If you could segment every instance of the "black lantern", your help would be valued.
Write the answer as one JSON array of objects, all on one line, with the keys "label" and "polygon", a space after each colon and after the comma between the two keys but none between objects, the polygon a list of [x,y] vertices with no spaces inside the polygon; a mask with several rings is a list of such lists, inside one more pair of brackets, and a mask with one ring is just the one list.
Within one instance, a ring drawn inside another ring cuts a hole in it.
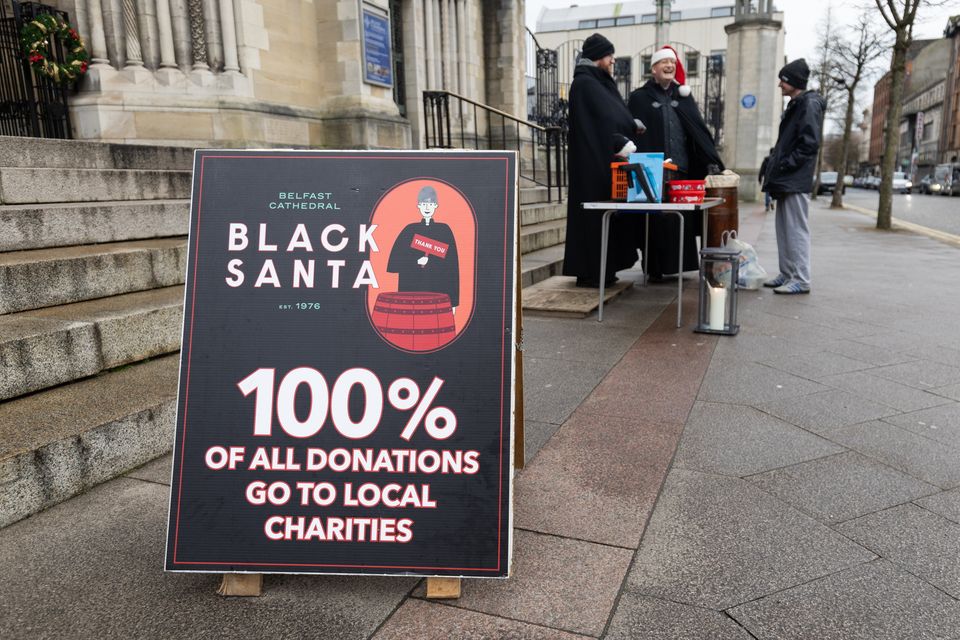
[{"label": "black lantern", "polygon": [[704,248],[700,253],[699,296],[698,320],[695,332],[728,335],[736,335],[740,329],[737,320],[737,294],[739,273],[740,251],[724,248]]}]

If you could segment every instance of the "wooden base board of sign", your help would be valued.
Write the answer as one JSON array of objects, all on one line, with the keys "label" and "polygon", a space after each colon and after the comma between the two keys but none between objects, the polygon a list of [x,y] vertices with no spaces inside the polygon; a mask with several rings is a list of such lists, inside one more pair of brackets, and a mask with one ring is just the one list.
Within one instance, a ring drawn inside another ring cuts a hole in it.
[{"label": "wooden base board of sign", "polygon": [[224,574],[220,586],[217,591],[217,594],[223,596],[239,596],[254,597],[261,596],[262,592],[262,574]]},{"label": "wooden base board of sign", "polygon": [[461,579],[456,577],[428,577],[427,582],[426,597],[429,599],[456,599],[461,597]]},{"label": "wooden base board of sign", "polygon": [[515,323],[516,349],[515,407],[515,414],[514,463],[515,469],[523,469],[525,464],[524,437],[523,368],[523,360],[522,291],[521,264],[519,256],[517,262],[516,285],[516,294],[517,298]]}]

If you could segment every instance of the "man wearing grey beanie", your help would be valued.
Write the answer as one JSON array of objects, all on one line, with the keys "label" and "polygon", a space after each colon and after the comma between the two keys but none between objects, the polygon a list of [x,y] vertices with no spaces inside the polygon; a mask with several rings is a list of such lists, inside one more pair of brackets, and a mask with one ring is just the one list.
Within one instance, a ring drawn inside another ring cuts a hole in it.
[{"label": "man wearing grey beanie", "polygon": [[806,90],[810,70],[802,57],[785,65],[778,74],[782,95],[791,99],[781,118],[777,143],[767,163],[762,189],[776,200],[775,224],[779,259],[779,275],[763,284],[778,294],[805,294],[811,291],[810,258],[810,236],[808,218],[809,196],[812,186],[826,101],[816,92]]}]

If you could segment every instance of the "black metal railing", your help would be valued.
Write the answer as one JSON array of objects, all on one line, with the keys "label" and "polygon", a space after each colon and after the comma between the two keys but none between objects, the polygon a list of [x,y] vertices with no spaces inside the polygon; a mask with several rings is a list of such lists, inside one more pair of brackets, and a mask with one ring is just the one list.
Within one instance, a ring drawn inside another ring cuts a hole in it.
[{"label": "black metal railing", "polygon": [[559,126],[542,126],[448,91],[424,91],[423,95],[425,143],[427,148],[494,150],[514,150],[518,152],[520,177],[547,188],[550,201],[556,188],[556,201],[562,201],[563,189],[566,185],[566,136]]},{"label": "black metal railing", "polygon": [[[14,0],[0,0],[0,135],[54,138],[71,138],[72,134],[68,112],[67,87],[35,73],[22,51],[20,43],[20,32],[24,25],[40,14],[56,14],[69,23],[69,15],[51,6],[32,2],[21,3]],[[54,39],[51,43],[51,55],[55,60],[63,61],[65,57],[61,43]]]}]

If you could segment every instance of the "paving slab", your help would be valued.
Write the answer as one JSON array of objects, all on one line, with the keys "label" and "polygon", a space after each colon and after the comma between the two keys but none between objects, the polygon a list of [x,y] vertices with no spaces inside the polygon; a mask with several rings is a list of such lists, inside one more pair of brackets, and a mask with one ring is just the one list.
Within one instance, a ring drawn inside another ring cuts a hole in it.
[{"label": "paving slab", "polygon": [[373,640],[447,640],[454,638],[468,638],[472,640],[584,640],[593,637],[563,632],[559,630],[466,610],[460,607],[414,599],[410,599],[403,604],[374,636]]},{"label": "paving slab", "polygon": [[679,638],[686,640],[747,640],[754,638],[736,622],[724,613],[645,596],[628,591],[622,595],[607,632],[603,637],[607,640],[675,640]]},{"label": "paving slab", "polygon": [[610,369],[608,365],[585,363],[552,359],[524,358],[524,419],[561,425],[604,377]]},{"label": "paving slab", "polygon": [[866,399],[843,390],[830,390],[800,397],[788,398],[760,404],[757,408],[790,423],[820,435],[825,435],[839,428],[898,414],[898,410],[878,402]]},{"label": "paving slab", "polygon": [[697,402],[692,410],[675,458],[675,464],[681,468],[734,476],[746,476],[842,452],[843,448],[831,442],[750,407],[713,403]]},{"label": "paving slab", "polygon": [[786,356],[781,356],[762,361],[761,364],[805,378],[815,380],[831,375],[873,368],[872,364],[827,351],[817,352]]},{"label": "paving slab", "polygon": [[850,538],[956,598],[960,598],[960,525],[916,505],[907,504],[873,514],[838,525],[837,530]]},{"label": "paving slab", "polygon": [[164,574],[162,566],[169,488],[156,484],[123,477],[3,530],[0,540],[0,637],[10,640],[49,638],[145,639],[268,637],[310,637],[321,631],[325,639],[367,639],[417,583],[415,578],[381,578],[334,576],[265,576],[263,597],[255,598],[223,598],[214,594],[220,578],[209,574]]},{"label": "paving slab", "polygon": [[129,472],[126,477],[155,483],[170,486],[171,482],[172,466],[172,454],[167,454]]},{"label": "paving slab", "polygon": [[960,403],[952,403],[929,409],[887,417],[883,420],[928,438],[951,446],[960,449]]},{"label": "paving slab", "polygon": [[752,483],[825,524],[833,524],[904,503],[923,496],[938,493],[939,489],[854,452],[843,453],[763,473],[746,478]]},{"label": "paving slab", "polygon": [[605,326],[606,323],[584,322],[562,318],[540,317],[524,317],[524,358],[536,358],[566,360],[600,364],[611,366],[617,362],[636,341],[638,336],[655,317],[653,312],[648,312],[645,317],[638,318],[638,327],[618,326]]},{"label": "paving slab", "polygon": [[525,463],[529,463],[562,425],[551,423],[528,420],[524,420],[524,459]]},{"label": "paving slab", "polygon": [[859,340],[841,339],[827,346],[827,350],[861,361],[877,366],[896,364],[919,359],[915,356],[890,350],[889,348],[865,343]]},{"label": "paving slab", "polygon": [[960,488],[958,488],[915,500],[914,502],[922,507],[954,522],[960,523]]},{"label": "paving slab", "polygon": [[918,360],[910,362],[875,368],[869,372],[876,376],[902,383],[911,387],[925,390],[960,383],[960,368],[951,366],[928,360]]},{"label": "paving slab", "polygon": [[732,338],[724,338],[718,341],[714,355],[714,359],[727,361],[748,362],[759,362],[773,357],[790,356],[814,352],[821,350],[820,346],[815,346],[787,337],[760,335],[749,335],[739,334]]},{"label": "paving slab", "polygon": [[[629,550],[523,531],[516,531],[512,577],[508,580],[467,580],[462,584],[461,598],[450,602],[453,606],[574,633],[599,636],[605,625],[633,553]],[[426,587],[422,584],[413,592],[416,597],[424,597]]]},{"label": "paving slab", "polygon": [[884,560],[877,560],[764,598],[730,610],[729,614],[758,638],[837,640],[901,640],[907,638],[957,638],[960,625],[960,603],[909,573]]},{"label": "paving slab", "polygon": [[744,363],[740,362],[732,364],[727,361],[715,359],[711,363],[698,396],[700,401],[749,405],[758,405],[762,403],[792,397],[796,397],[827,390],[831,387],[762,365],[750,362]]},{"label": "paving slab", "polygon": [[885,404],[904,412],[914,411],[946,403],[948,400],[940,396],[893,381],[868,374],[864,372],[853,372],[822,378],[820,381],[828,385],[844,389],[856,395]]},{"label": "paving slab", "polygon": [[872,560],[874,554],[743,480],[674,468],[668,477],[628,578],[630,591],[716,610],[722,610]]},{"label": "paving slab", "polygon": [[930,390],[934,394],[954,400],[960,401],[960,384],[955,384],[937,388]]},{"label": "paving slab", "polygon": [[829,436],[831,440],[931,484],[946,489],[960,486],[960,450],[943,444],[882,421],[874,421],[840,429]]},{"label": "paving slab", "polygon": [[643,416],[643,420],[682,423],[686,420],[701,383],[716,341],[715,336],[703,337],[691,334],[678,336],[654,331],[655,325],[623,358],[582,404],[581,409],[592,413],[625,417]]},{"label": "paving slab", "polygon": [[535,531],[629,548],[637,546],[679,437],[681,426],[639,422],[634,419],[597,416],[579,410],[540,452],[516,480],[515,522],[518,527]]}]

